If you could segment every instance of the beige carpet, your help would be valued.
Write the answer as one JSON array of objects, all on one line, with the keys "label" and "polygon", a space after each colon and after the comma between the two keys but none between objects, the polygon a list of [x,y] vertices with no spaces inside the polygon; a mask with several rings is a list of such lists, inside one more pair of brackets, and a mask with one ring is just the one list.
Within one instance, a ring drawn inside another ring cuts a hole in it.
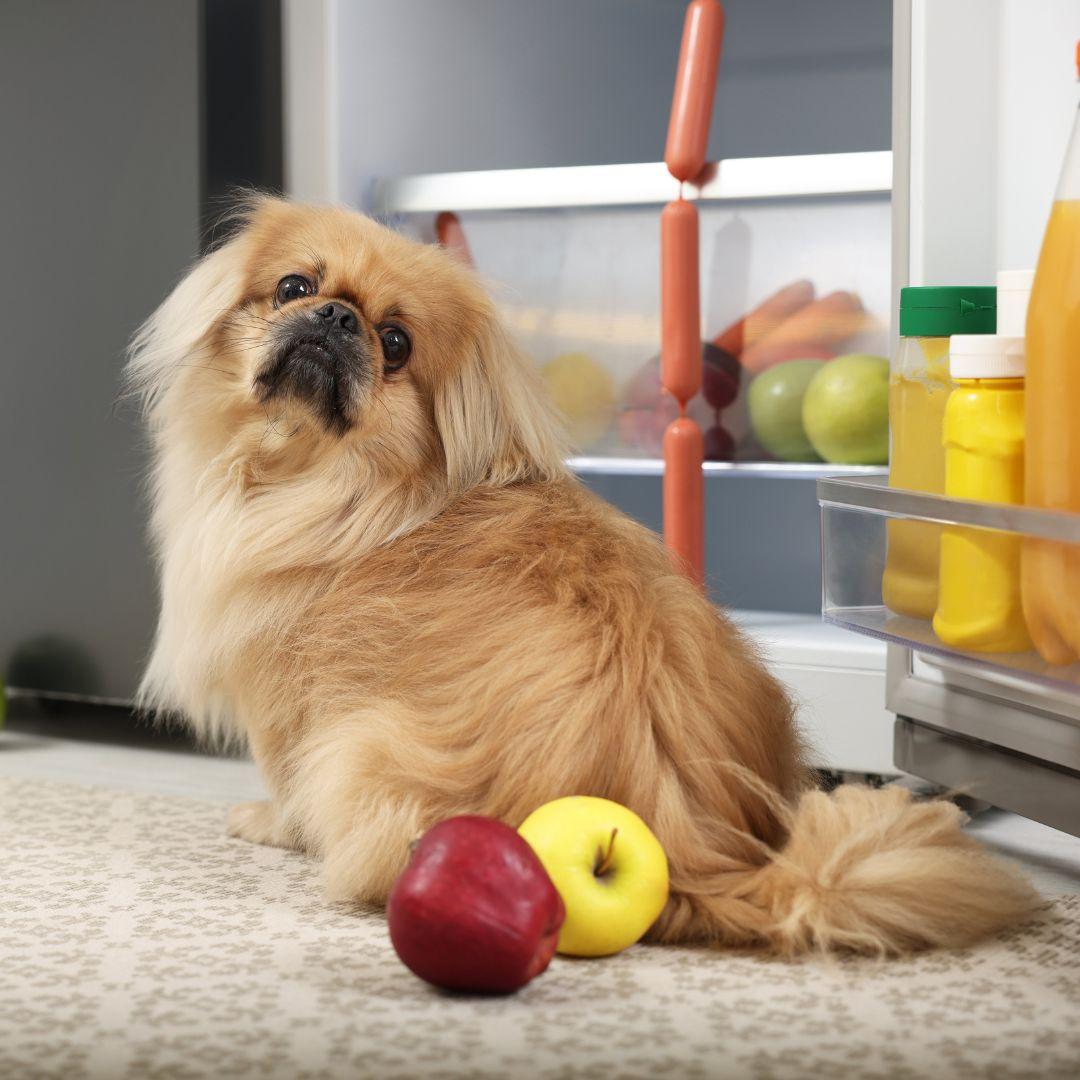
[{"label": "beige carpet", "polygon": [[0,780],[0,1077],[113,1078],[283,1077],[311,1080],[320,1077],[739,1077],[1011,1078],[1076,1076],[1080,1070],[1080,896],[1061,899],[1041,919],[977,950],[880,965],[861,961],[789,964],[703,950],[638,948],[603,961],[555,961],[549,972],[513,999],[454,998],[426,987],[395,960],[381,916],[326,906],[320,898],[315,866],[304,856],[227,839],[223,832],[224,804],[23,780]]}]

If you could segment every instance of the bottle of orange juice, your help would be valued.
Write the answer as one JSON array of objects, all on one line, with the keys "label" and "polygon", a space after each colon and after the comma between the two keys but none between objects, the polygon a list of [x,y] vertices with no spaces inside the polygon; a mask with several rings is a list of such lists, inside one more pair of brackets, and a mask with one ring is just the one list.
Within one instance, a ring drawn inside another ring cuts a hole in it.
[{"label": "bottle of orange juice", "polygon": [[[945,454],[941,439],[946,403],[953,385],[949,373],[949,337],[954,334],[994,334],[996,326],[996,289],[992,286],[963,287],[912,287],[902,288],[899,319],[900,345],[890,370],[889,415],[891,441],[889,486],[939,494],[945,494]],[[941,526],[919,521],[889,520],[887,559],[882,581],[883,602],[891,611],[921,619],[931,620],[937,607]]]},{"label": "bottle of orange juice", "polygon": [[[1036,270],[1026,325],[1027,376],[1025,417],[1026,429],[1025,501],[1032,506],[1080,513],[1080,112],[1072,131]],[[1043,659],[1054,665],[1068,664],[1080,657],[1080,548],[1029,538],[1024,544],[1022,563],[1022,602],[1030,636]]]}]

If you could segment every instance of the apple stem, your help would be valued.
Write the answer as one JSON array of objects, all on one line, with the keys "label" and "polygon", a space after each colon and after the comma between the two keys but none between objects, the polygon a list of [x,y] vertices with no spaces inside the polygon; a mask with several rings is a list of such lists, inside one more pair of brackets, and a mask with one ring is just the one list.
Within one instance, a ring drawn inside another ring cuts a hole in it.
[{"label": "apple stem", "polygon": [[595,876],[600,877],[604,875],[610,867],[615,839],[618,831],[617,827],[612,829],[611,835],[606,854],[598,847],[597,852],[597,864],[594,869]]}]

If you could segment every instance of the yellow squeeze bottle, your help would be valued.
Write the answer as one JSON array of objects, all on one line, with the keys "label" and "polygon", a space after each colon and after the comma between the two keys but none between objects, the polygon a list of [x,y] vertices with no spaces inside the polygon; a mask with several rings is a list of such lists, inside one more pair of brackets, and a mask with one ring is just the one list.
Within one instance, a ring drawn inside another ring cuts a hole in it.
[{"label": "yellow squeeze bottle", "polygon": [[[942,440],[945,450],[945,491],[948,496],[1021,505],[1024,495],[1024,338],[995,335],[960,336],[950,339],[950,370],[956,385],[946,404]],[[954,526],[943,528],[940,552],[939,599],[932,623],[936,634],[944,643],[963,650],[986,652],[1022,652],[1031,648],[1022,609],[1020,586],[1021,537],[1013,534]]]}]

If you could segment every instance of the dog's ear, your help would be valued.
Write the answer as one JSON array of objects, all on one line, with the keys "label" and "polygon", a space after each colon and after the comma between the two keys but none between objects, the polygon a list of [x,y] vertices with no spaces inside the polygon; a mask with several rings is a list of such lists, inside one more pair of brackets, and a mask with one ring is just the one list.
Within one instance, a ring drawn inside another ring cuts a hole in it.
[{"label": "dog's ear", "polygon": [[181,364],[194,362],[200,349],[215,326],[241,299],[242,281],[238,264],[239,237],[233,240],[197,261],[157,309],[139,328],[129,345],[124,380],[125,392],[141,398],[146,412],[151,417]]},{"label": "dog's ear", "polygon": [[460,492],[481,484],[502,485],[524,480],[548,480],[564,474],[565,447],[561,427],[540,376],[509,335],[494,311],[486,308],[478,320],[479,328],[456,369],[442,374],[434,393],[434,415],[444,454],[449,491]]}]

